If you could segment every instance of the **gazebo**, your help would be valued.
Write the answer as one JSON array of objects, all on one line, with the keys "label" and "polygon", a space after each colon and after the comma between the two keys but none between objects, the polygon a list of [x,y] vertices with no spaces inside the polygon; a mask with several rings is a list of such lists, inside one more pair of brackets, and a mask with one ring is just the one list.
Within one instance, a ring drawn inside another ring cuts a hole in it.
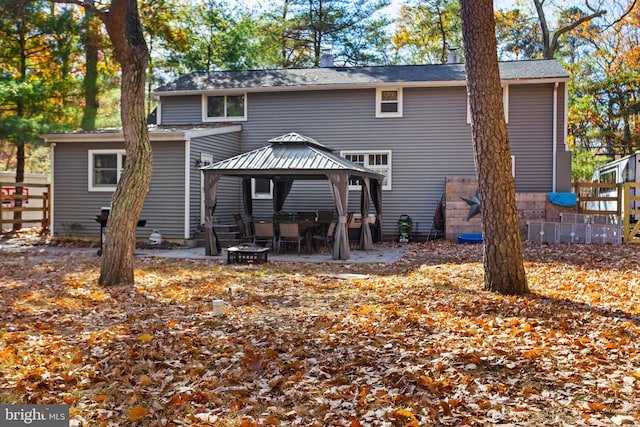
[{"label": "gazebo", "polygon": [[360,243],[360,249],[369,250],[373,248],[373,241],[368,219],[369,204],[371,200],[376,210],[376,220],[378,224],[382,217],[381,194],[383,175],[334,154],[333,150],[308,137],[295,133],[289,133],[269,140],[267,146],[241,154],[201,168],[204,178],[205,205],[207,209],[208,218],[206,226],[211,240],[211,255],[218,255],[219,245],[212,227],[212,220],[216,205],[217,185],[221,176],[234,176],[242,178],[243,199],[246,214],[251,217],[253,213],[251,190],[251,178],[267,178],[273,181],[273,202],[274,212],[281,211],[294,180],[328,180],[338,216],[334,239],[333,259],[345,260],[350,258],[347,223],[349,179],[358,179],[361,184],[361,207],[362,221]]}]

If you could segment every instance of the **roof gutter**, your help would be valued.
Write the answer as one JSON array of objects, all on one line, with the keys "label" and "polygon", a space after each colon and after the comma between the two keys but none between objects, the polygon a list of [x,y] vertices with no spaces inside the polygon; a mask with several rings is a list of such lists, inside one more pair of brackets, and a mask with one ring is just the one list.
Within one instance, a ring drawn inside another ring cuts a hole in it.
[{"label": "roof gutter", "polygon": [[[149,130],[150,142],[156,142],[160,141],[164,142],[179,141],[205,136],[238,132],[242,130],[242,125],[227,126],[212,128],[197,128],[182,130]],[[46,143],[65,142],[120,142],[124,141],[124,135],[122,131],[111,131],[107,132],[89,132],[45,134],[39,135]]]},{"label": "roof gutter", "polygon": [[[419,81],[406,81],[359,83],[353,84],[301,85],[258,87],[242,87],[211,89],[202,88],[200,89],[152,92],[152,96],[174,96],[197,95],[216,93],[216,94],[245,92],[246,93],[263,93],[284,92],[307,91],[341,90],[364,89],[373,89],[383,87],[423,88],[436,87],[453,87],[457,86],[466,87],[466,81],[462,80],[450,80],[448,81],[433,81],[429,82]],[[561,77],[556,78],[524,79],[501,79],[502,84],[529,84],[552,83],[568,82],[569,78]]]}]

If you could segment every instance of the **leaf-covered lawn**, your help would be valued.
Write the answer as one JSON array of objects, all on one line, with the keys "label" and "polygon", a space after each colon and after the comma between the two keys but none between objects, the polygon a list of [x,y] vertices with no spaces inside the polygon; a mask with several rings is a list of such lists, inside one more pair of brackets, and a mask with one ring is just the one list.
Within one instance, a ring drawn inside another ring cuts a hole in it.
[{"label": "leaf-covered lawn", "polygon": [[[229,266],[220,262],[149,258],[137,260],[136,286],[98,287],[99,260],[92,254],[0,253],[0,291],[3,307],[0,317],[0,403],[69,403],[74,425],[103,426],[412,426],[513,425],[517,426],[640,425],[640,272],[637,246],[524,245],[531,296],[506,297],[484,291],[481,246],[434,242],[412,245],[406,257],[393,265],[379,264],[356,265],[272,263],[254,266]],[[213,299],[224,299],[227,306],[224,316],[213,316],[211,309]]]}]

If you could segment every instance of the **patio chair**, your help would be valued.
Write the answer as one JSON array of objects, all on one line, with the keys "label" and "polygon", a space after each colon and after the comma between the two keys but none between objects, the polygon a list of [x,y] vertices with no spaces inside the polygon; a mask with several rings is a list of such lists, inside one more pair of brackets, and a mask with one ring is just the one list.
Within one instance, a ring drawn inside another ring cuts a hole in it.
[{"label": "patio chair", "polygon": [[326,249],[331,253],[332,253],[335,230],[336,226],[336,222],[332,221],[327,228],[322,228],[318,229],[319,232],[313,235],[311,239],[318,240],[324,242]]},{"label": "patio chair", "polygon": [[279,232],[280,232],[278,240],[278,252],[283,243],[297,243],[298,249],[298,254],[300,254],[301,243],[305,237],[300,235],[300,228],[298,222],[279,222]]},{"label": "patio chair", "polygon": [[319,210],[318,213],[317,218],[317,222],[320,224],[324,224],[329,225],[333,219],[334,215],[334,211],[330,210]]},{"label": "patio chair", "polygon": [[252,242],[254,237],[249,228],[245,222],[240,214],[234,214],[234,218],[236,222],[240,234],[238,239],[242,242]]},{"label": "patio chair", "polygon": [[260,242],[270,243],[271,246],[275,251],[276,247],[276,238],[274,230],[274,223],[271,221],[254,221],[254,233],[253,240],[254,244]]}]

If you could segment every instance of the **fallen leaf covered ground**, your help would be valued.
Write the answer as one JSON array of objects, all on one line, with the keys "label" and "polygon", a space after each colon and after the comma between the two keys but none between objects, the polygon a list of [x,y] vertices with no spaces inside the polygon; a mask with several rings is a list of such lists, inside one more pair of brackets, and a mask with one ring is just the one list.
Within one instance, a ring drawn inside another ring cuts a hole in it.
[{"label": "fallen leaf covered ground", "polygon": [[[98,287],[99,259],[88,252],[48,253],[36,250],[9,254],[0,252],[0,294],[3,306],[0,316],[0,403],[69,404],[73,426],[275,426],[585,426],[640,425],[640,272],[637,246],[557,245],[524,244],[525,262],[531,294],[523,297],[506,297],[483,290],[482,246],[437,242],[411,244],[406,256],[396,263],[355,265],[275,263],[241,266],[209,261],[138,258],[135,286]],[[216,317],[211,310],[213,299],[225,300],[225,314]]]}]

